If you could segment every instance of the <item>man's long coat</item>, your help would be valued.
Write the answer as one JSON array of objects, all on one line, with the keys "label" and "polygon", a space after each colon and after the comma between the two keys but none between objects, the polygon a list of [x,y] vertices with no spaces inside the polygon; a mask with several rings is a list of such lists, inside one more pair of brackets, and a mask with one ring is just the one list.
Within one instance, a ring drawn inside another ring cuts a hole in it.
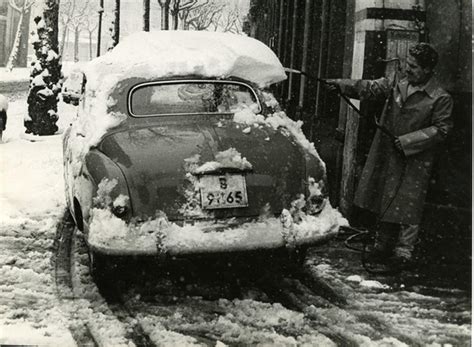
[{"label": "man's long coat", "polygon": [[420,224],[423,208],[433,164],[436,145],[444,140],[452,126],[451,115],[453,102],[451,96],[439,86],[433,78],[422,88],[408,96],[408,82],[405,78],[392,87],[388,79],[383,78],[376,80],[338,80],[342,92],[349,96],[364,99],[385,98],[385,103],[380,122],[393,134],[399,138],[403,149],[403,154],[397,151],[391,138],[377,129],[359,182],[354,201],[355,205],[369,210],[377,214],[381,221],[402,224]]}]

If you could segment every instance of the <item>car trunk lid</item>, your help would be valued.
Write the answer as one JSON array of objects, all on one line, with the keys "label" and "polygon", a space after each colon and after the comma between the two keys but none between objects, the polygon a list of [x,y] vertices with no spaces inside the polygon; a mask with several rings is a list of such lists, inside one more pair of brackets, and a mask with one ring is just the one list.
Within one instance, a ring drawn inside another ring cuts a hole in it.
[{"label": "car trunk lid", "polygon": [[[267,126],[245,126],[223,118],[179,117],[160,118],[152,125],[129,127],[108,136],[102,141],[100,149],[118,164],[124,174],[130,189],[130,196],[134,216],[141,218],[153,217],[157,211],[164,211],[170,220],[174,220],[239,217],[256,217],[263,213],[278,214],[304,191],[305,173],[304,153],[291,136]],[[206,197],[200,193],[220,189],[212,186],[221,184],[219,177],[232,177],[238,186],[244,184],[248,203],[215,209],[200,204]],[[222,152],[233,151],[235,162],[222,160]],[[244,158],[249,165],[243,164]]]}]

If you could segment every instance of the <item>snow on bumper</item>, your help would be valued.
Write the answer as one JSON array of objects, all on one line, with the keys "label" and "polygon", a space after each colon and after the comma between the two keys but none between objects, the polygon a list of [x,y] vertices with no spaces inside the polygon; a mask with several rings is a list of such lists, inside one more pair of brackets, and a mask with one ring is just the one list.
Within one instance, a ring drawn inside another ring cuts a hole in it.
[{"label": "snow on bumper", "polygon": [[341,225],[347,225],[347,220],[335,209],[328,203],[318,216],[305,215],[301,221],[297,223],[293,222],[290,215],[285,218],[269,218],[259,221],[245,222],[236,226],[225,222],[219,223],[208,221],[182,226],[167,221],[165,216],[136,225],[129,224],[114,216],[109,210],[99,209],[94,209],[91,223],[89,228],[88,241],[90,247],[96,251],[109,254],[126,255],[157,255],[161,254],[176,255],[244,251],[263,249],[274,249],[284,247],[310,246],[327,241],[337,234]]}]

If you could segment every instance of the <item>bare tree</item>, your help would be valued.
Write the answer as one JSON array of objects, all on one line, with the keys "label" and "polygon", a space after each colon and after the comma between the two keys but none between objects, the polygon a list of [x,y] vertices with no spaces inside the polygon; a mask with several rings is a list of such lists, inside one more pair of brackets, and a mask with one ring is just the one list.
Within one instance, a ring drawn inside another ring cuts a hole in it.
[{"label": "bare tree", "polygon": [[189,13],[189,12],[198,2],[198,0],[173,0],[172,5],[171,3],[170,11],[172,19],[172,26],[173,30],[177,30],[179,26],[179,22],[180,12],[182,13],[185,12]]},{"label": "bare tree", "polygon": [[[74,9],[73,13],[68,19],[68,29],[72,29],[74,36],[74,61],[79,61],[79,46],[80,34],[83,29],[87,26],[87,21],[91,15],[91,12],[93,7],[91,4],[91,0],[68,0],[76,4],[72,5]],[[64,27],[63,30],[64,33]]]},{"label": "bare tree", "polygon": [[99,23],[94,15],[98,12],[99,8],[100,7],[95,4],[90,4],[92,5],[88,7],[87,15],[84,20],[83,25],[84,30],[87,31],[88,35],[89,45],[89,59],[93,59],[93,37],[98,27]]},{"label": "bare tree", "polygon": [[68,30],[70,26],[70,23],[76,11],[76,0],[63,0],[61,3],[60,11],[59,15],[62,28],[61,41],[60,45],[59,54],[61,58],[63,57],[66,40],[68,36]]},{"label": "bare tree", "polygon": [[143,30],[148,32],[149,30],[150,32],[150,0],[143,0]]},{"label": "bare tree", "polygon": [[209,0],[205,0],[205,2],[203,2],[199,3],[197,0],[195,4],[191,5],[193,6],[186,7],[180,10],[177,14],[179,18],[179,20],[181,24],[181,29],[185,30],[189,30],[189,16],[191,12],[193,9],[207,5],[209,2]]},{"label": "bare tree", "polygon": [[18,54],[21,36],[21,30],[23,23],[25,15],[30,9],[33,4],[34,4],[35,0],[23,0],[22,6],[21,4],[20,6],[21,0],[9,0],[9,5],[16,11],[20,13],[20,16],[12,48],[6,66],[7,70],[10,71],[13,69],[16,58]]},{"label": "bare tree", "polygon": [[241,34],[242,32],[243,21],[242,19],[243,17],[240,8],[237,6],[233,6],[235,7],[227,11],[222,11],[218,18],[215,22],[215,31],[219,30],[225,32],[229,32],[237,34]]},{"label": "bare tree", "polygon": [[157,0],[160,6],[161,10],[161,29],[164,30],[169,30],[169,22],[170,6],[171,0]]},{"label": "bare tree", "polygon": [[213,1],[211,2],[207,1],[193,8],[189,12],[188,17],[186,21],[188,28],[192,28],[195,30],[204,30],[208,29],[212,25],[216,25],[216,21],[220,14],[224,10],[225,5],[217,3]]}]

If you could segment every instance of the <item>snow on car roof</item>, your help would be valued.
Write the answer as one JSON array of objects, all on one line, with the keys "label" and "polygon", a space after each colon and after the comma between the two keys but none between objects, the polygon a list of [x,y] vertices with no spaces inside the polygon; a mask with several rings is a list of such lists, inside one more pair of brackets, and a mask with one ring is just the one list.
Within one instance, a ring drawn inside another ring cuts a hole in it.
[{"label": "snow on car roof", "polygon": [[139,32],[128,36],[109,52],[91,62],[86,70],[89,82],[92,75],[99,82],[102,76],[112,74],[119,74],[121,78],[135,77],[158,78],[170,76],[197,75],[207,77],[238,77],[252,82],[262,87],[284,80],[286,76],[280,61],[270,48],[261,42],[246,36],[227,33],[196,31],[156,31],[154,32]]}]

